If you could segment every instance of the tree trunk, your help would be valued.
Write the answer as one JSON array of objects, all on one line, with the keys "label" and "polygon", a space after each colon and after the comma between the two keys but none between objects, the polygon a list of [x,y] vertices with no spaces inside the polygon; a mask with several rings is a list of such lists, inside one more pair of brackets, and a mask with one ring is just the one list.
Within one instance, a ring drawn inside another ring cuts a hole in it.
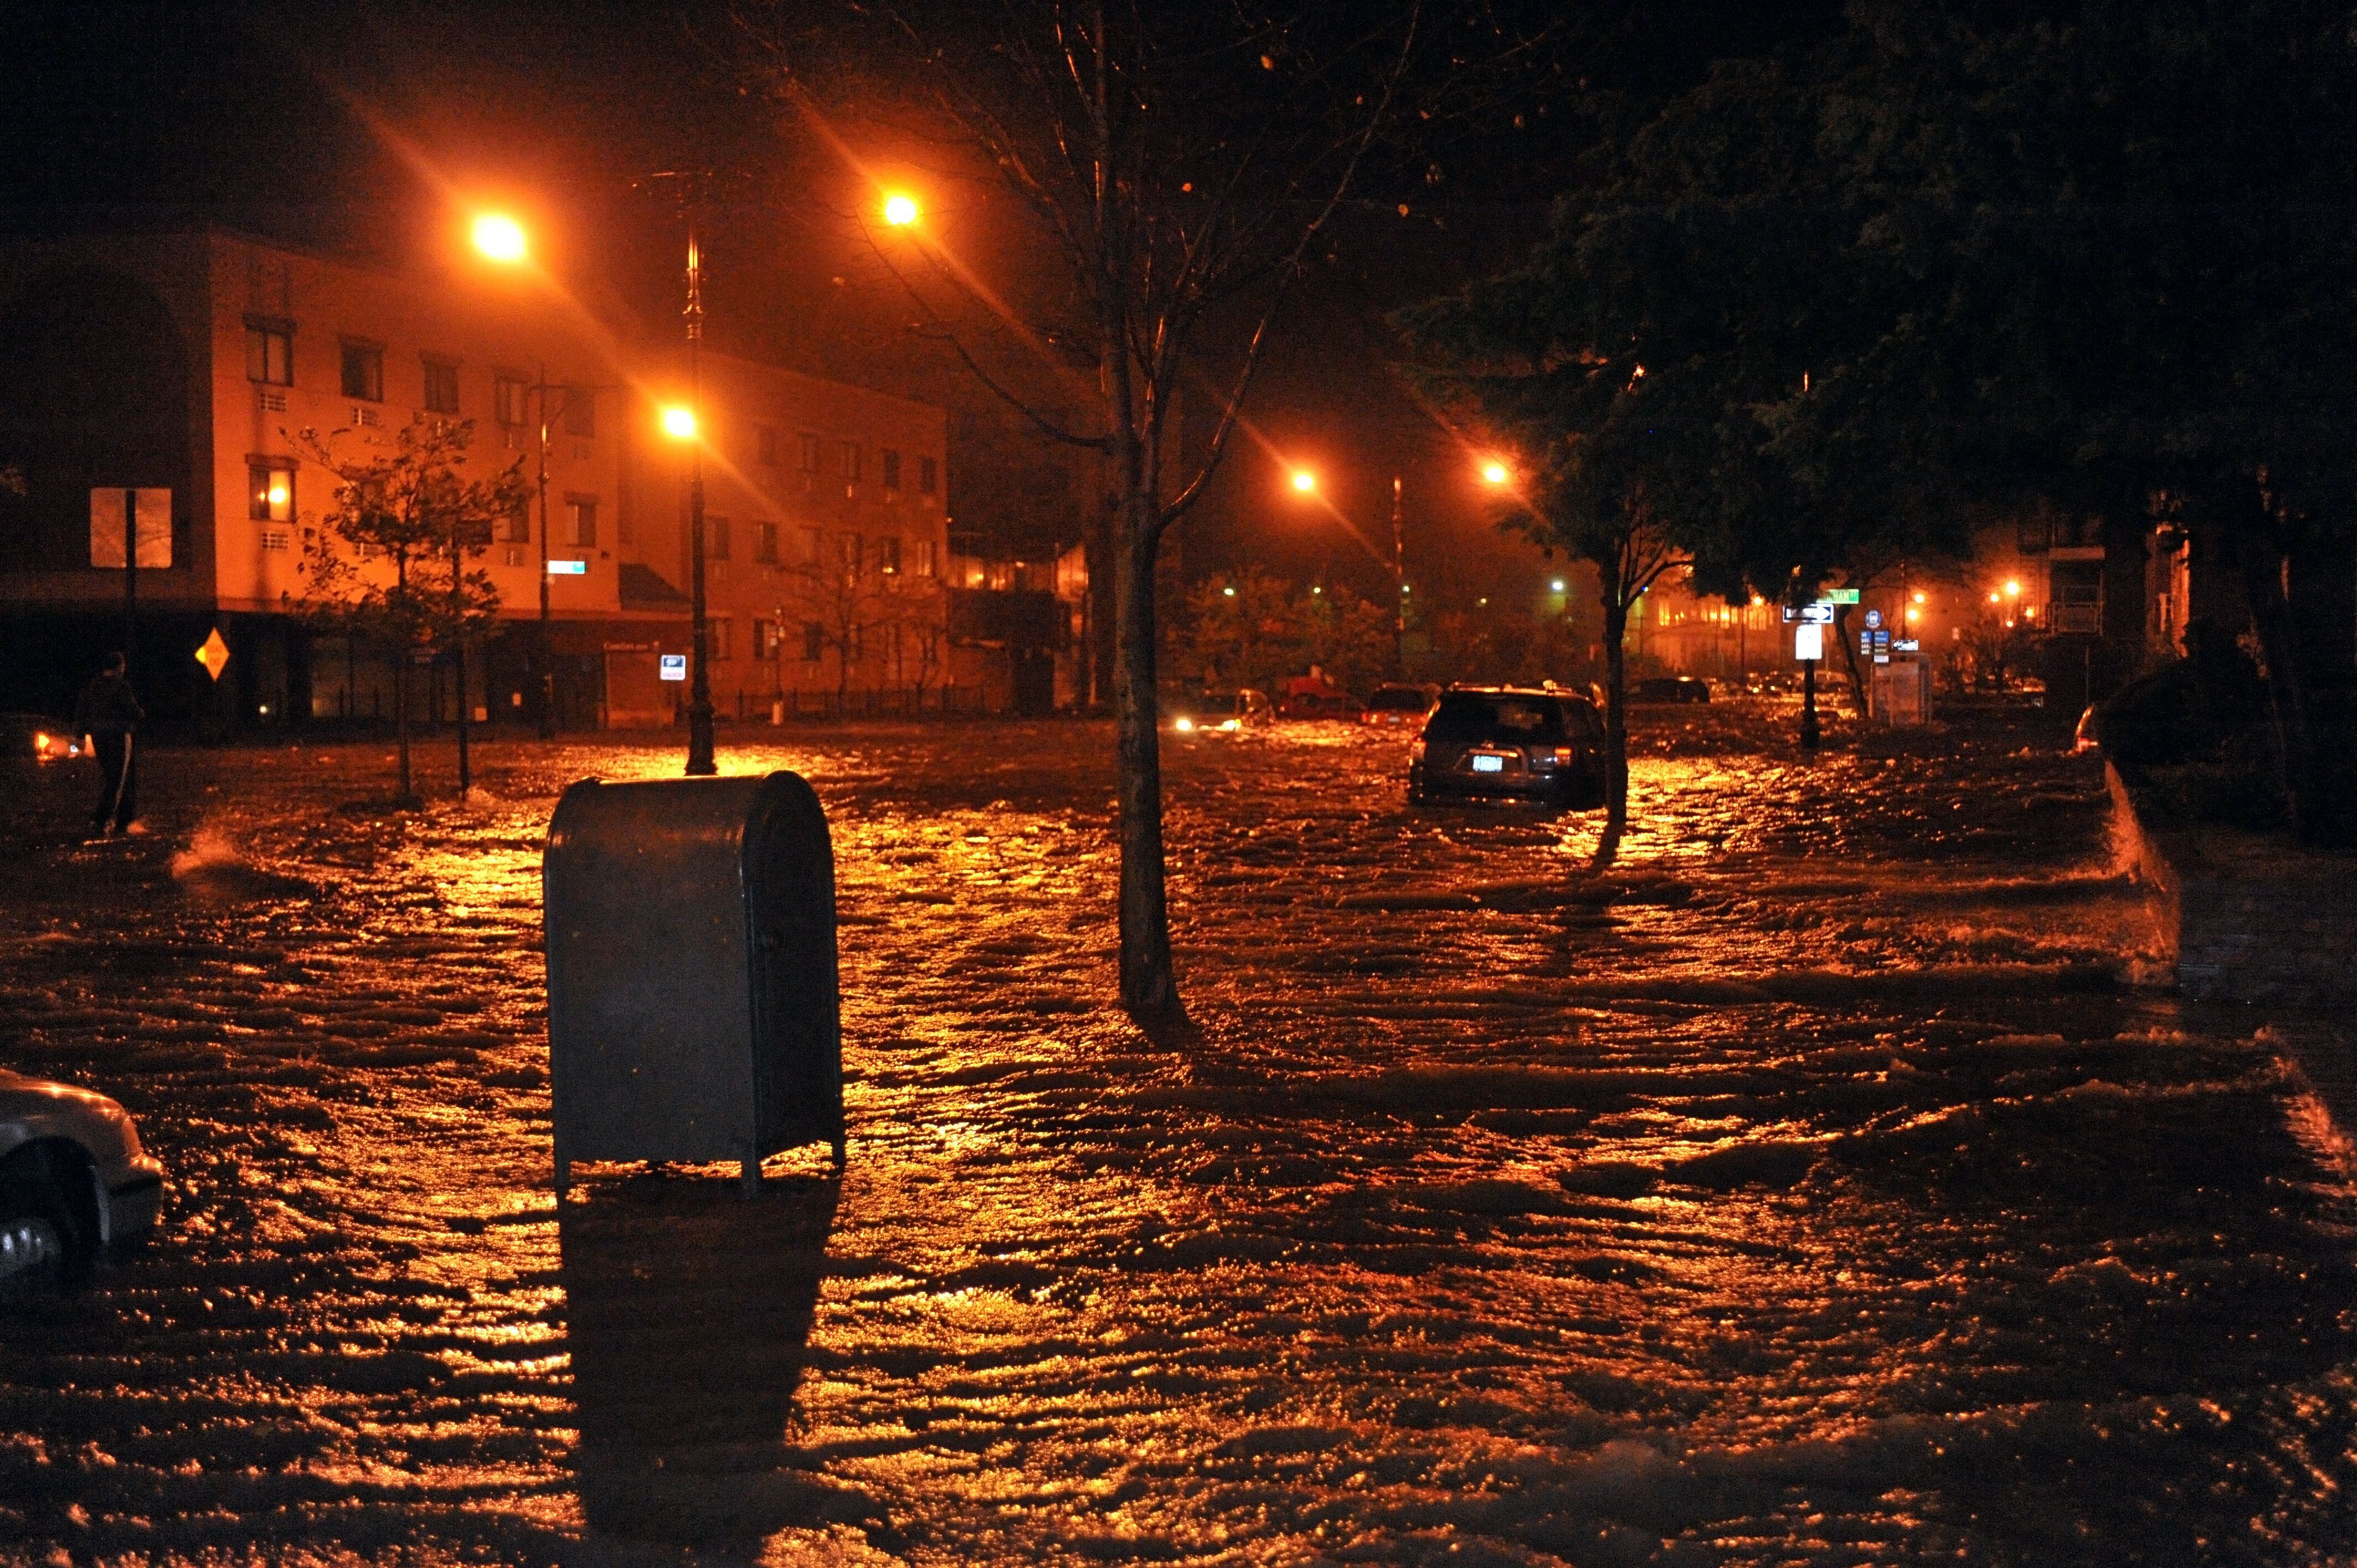
[{"label": "tree trunk", "polygon": [[1628,604],[1621,603],[1616,587],[1608,581],[1602,598],[1602,633],[1607,668],[1607,712],[1605,715],[1605,759],[1608,835],[1616,840],[1625,827],[1628,816],[1628,757],[1626,711],[1626,669],[1624,642],[1629,617]]},{"label": "tree trunk", "polygon": [[1847,619],[1851,607],[1838,604],[1835,608],[1835,619],[1831,629],[1844,654],[1846,668],[1853,693],[1854,714],[1862,725],[1867,719],[1869,704],[1866,691],[1865,679],[1858,659],[1856,645],[1848,631]]},{"label": "tree trunk", "polygon": [[396,555],[396,593],[404,613],[394,618],[396,731],[400,795],[404,804],[414,796],[409,738],[409,682],[412,664],[412,651],[406,628],[408,602],[405,557]]},{"label": "tree trunk", "polygon": [[1117,558],[1115,699],[1119,773],[1119,982],[1122,1004],[1140,1023],[1183,1019],[1170,950],[1165,875],[1156,647],[1156,499],[1149,489],[1152,476],[1140,473],[1125,500],[1122,546]]}]

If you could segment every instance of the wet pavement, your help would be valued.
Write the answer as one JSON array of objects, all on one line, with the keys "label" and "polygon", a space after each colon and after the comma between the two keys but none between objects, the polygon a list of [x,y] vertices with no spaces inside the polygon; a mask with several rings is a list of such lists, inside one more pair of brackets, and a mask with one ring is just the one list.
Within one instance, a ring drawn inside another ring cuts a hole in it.
[{"label": "wet pavement", "polygon": [[[2349,1148],[2281,1041],[2330,1024],[2181,1004],[2160,987],[2145,906],[2112,865],[2100,772],[2036,714],[1986,715],[1943,736],[1792,753],[1788,714],[1733,703],[1640,716],[1636,830],[1598,871],[1593,818],[1405,808],[1401,740],[1318,725],[1174,746],[1168,765],[1177,940],[1197,1034],[1153,1042],[1112,1011],[1108,733],[1079,723],[723,733],[722,768],[802,771],[831,812],[839,865],[851,1165],[837,1183],[818,1147],[778,1157],[762,1198],[739,1204],[731,1172],[589,1167],[561,1219],[552,1207],[536,874],[541,832],[564,781],[673,772],[671,742],[486,746],[475,799],[393,813],[382,743],[153,755],[150,839],[75,843],[82,781],[59,770],[13,779],[0,806],[0,1064],[89,1083],[124,1100],[172,1173],[160,1235],[84,1293],[0,1315],[0,1561],[103,1562],[1877,1563],[2345,1563],[2357,1536],[2357,1224]],[[447,743],[434,743],[426,787],[448,791]]]}]

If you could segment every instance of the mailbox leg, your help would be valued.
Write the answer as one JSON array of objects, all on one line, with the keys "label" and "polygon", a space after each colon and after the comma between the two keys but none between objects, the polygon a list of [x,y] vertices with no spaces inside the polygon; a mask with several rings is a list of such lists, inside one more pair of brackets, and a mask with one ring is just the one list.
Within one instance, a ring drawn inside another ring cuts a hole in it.
[{"label": "mailbox leg", "polygon": [[832,1139],[832,1157],[834,1169],[839,1173],[845,1169],[847,1160],[847,1147],[845,1135],[838,1133]]},{"label": "mailbox leg", "polygon": [[749,1199],[759,1195],[762,1185],[761,1160],[757,1156],[748,1155],[740,1163],[741,1197]]}]

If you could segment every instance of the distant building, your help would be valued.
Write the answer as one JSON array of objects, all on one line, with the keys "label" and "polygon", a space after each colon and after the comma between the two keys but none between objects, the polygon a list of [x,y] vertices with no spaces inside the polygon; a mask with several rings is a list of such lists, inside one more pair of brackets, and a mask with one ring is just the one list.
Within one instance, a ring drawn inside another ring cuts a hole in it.
[{"label": "distant building", "polygon": [[[628,349],[608,323],[517,274],[456,260],[443,272],[394,273],[212,230],[177,234],[0,241],[0,466],[21,469],[25,494],[0,491],[0,664],[10,706],[59,708],[125,633],[122,529],[127,491],[138,536],[136,679],[157,714],[213,729],[392,714],[388,651],[315,634],[295,612],[305,536],[332,502],[333,482],[305,434],[357,455],[419,417],[472,420],[471,473],[518,463],[536,481],[546,418],[546,507],[505,521],[480,564],[499,590],[505,633],[475,661],[464,698],[439,665],[411,683],[418,717],[454,717],[463,699],[486,720],[533,717],[540,697],[533,671],[545,548],[556,716],[567,725],[671,723],[683,683],[661,680],[662,656],[688,651],[684,452],[656,435],[651,388],[685,387],[673,360]],[[752,714],[799,693],[890,708],[945,684],[948,451],[939,409],[718,355],[705,356],[714,700],[723,715]],[[215,628],[231,650],[218,682],[193,656]]]}]

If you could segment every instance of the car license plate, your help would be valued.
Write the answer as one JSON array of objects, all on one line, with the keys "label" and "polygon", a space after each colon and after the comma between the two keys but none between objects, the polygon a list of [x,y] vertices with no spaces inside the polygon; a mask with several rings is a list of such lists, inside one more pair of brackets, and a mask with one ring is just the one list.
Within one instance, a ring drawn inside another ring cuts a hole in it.
[{"label": "car license plate", "polygon": [[1504,768],[1504,759],[1501,755],[1477,754],[1470,758],[1473,771],[1480,773],[1501,773]]}]

